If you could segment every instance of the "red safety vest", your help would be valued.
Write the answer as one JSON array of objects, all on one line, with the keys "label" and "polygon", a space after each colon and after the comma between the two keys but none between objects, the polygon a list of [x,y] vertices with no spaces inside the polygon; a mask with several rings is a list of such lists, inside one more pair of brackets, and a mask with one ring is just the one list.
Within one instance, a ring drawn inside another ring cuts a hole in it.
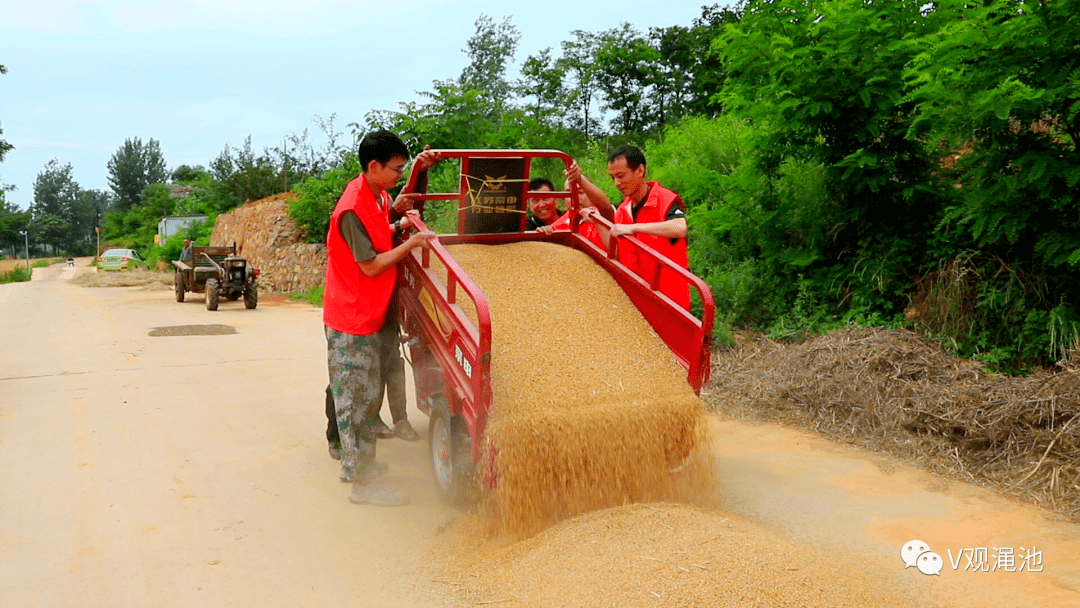
[{"label": "red safety vest", "polygon": [[[605,251],[606,247],[595,225],[587,221],[580,221],[579,233]],[[571,211],[567,211],[554,222],[550,225],[553,230],[570,230],[570,217]]]},{"label": "red safety vest", "polygon": [[553,230],[569,230],[570,226],[570,215],[571,211],[566,211],[551,224],[550,225]]},{"label": "red safety vest", "polygon": [[[625,199],[615,211],[615,224],[650,223],[665,221],[671,205],[676,204],[685,210],[679,196],[655,181],[648,181],[649,190],[644,204],[638,212],[636,222],[632,214],[632,208],[635,202],[629,198]],[[684,238],[676,239],[674,245],[671,238],[639,233],[633,236],[683,268],[688,269],[687,242]],[[657,263],[653,258],[646,256],[639,256],[636,247],[632,247],[627,243],[620,243],[618,250],[619,261],[649,282],[656,270]],[[659,290],[685,309],[689,309],[690,305],[688,284],[685,279],[669,271],[661,271]]]},{"label": "red safety vest", "polygon": [[368,335],[376,333],[382,329],[397,280],[396,264],[371,278],[363,272],[354,257],[351,249],[340,232],[338,225],[341,215],[347,211],[354,211],[369,234],[375,254],[383,253],[393,248],[388,220],[390,200],[386,191],[380,193],[381,204],[377,201],[362,175],[348,183],[333,212],[327,237],[327,267],[323,301],[324,325],[341,332],[356,335]]}]

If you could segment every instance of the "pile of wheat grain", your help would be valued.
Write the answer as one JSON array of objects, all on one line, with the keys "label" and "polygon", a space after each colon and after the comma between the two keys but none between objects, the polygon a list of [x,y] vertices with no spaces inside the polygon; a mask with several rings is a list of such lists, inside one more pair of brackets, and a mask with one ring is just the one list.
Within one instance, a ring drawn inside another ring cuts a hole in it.
[{"label": "pile of wheat grain", "polygon": [[436,540],[433,579],[465,605],[491,605],[518,608],[655,606],[765,608],[804,607],[857,608],[936,605],[924,576],[904,569],[897,552],[888,554],[856,555],[847,547],[819,547],[796,541],[763,524],[732,514],[669,503],[626,505],[583,515],[557,524],[527,539],[512,542],[488,537],[483,521],[470,515],[456,519]]},{"label": "pile of wheat grain", "polygon": [[717,495],[712,459],[708,456],[703,405],[686,382],[686,372],[611,277],[585,255],[562,245],[531,242],[495,246],[455,245],[449,251],[483,291],[491,307],[493,413],[485,433],[485,450],[493,451],[498,486],[491,496],[500,530],[528,535],[564,518],[599,509],[636,502],[667,501],[713,504]]}]

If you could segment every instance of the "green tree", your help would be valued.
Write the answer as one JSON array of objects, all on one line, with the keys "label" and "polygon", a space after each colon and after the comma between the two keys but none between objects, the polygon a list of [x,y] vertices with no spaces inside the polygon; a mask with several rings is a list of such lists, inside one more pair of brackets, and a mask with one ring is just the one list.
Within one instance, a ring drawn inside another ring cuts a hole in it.
[{"label": "green tree", "polygon": [[46,253],[51,250],[55,254],[66,248],[62,245],[70,239],[70,225],[67,220],[59,216],[47,213],[34,216],[33,229],[35,239],[44,246]]},{"label": "green tree", "polygon": [[348,183],[360,173],[361,169],[356,153],[347,157],[341,165],[330,170],[320,177],[306,180],[296,188],[297,197],[289,202],[289,212],[306,242],[319,243],[324,242],[329,228],[330,217],[337,202]]},{"label": "green tree", "polygon": [[954,1],[938,2],[937,17],[943,24],[941,33],[915,60],[907,73],[919,111],[918,132],[934,142],[942,142],[946,153],[962,149],[954,179],[963,186],[961,202],[949,215],[979,247],[1011,259],[1035,260],[1048,268],[1070,272],[1080,267],[1080,124],[1080,2],[1051,2],[1031,0],[997,0],[976,5]]},{"label": "green tree", "polygon": [[[383,111],[374,111],[365,116],[366,130],[384,128],[397,133],[414,151],[427,144],[437,148],[474,148],[482,144],[486,134],[496,131],[495,122],[489,118],[487,109],[478,90],[466,89],[451,81],[435,83],[435,91],[419,93],[426,101],[401,103],[397,112]],[[353,122],[354,134],[362,137],[362,129]]]},{"label": "green tree", "polygon": [[629,23],[624,23],[619,27],[606,31],[600,37],[595,59],[597,69],[594,76],[603,100],[603,107],[616,113],[612,121],[612,126],[615,133],[631,134],[644,132],[654,122],[655,116],[646,102],[648,91],[658,81],[658,64],[661,52],[652,47],[644,35]]},{"label": "green tree", "polygon": [[597,69],[595,63],[600,36],[583,30],[572,30],[573,40],[561,42],[563,54],[559,61],[559,66],[563,68],[573,81],[570,87],[573,112],[571,122],[571,126],[583,131],[586,140],[599,134],[594,127],[596,120],[590,121],[590,114],[598,86],[595,77]]},{"label": "green tree", "polygon": [[698,39],[691,28],[672,26],[665,28],[650,27],[648,37],[650,44],[658,53],[653,69],[652,86],[648,96],[648,102],[657,121],[657,126],[661,128],[689,112],[692,99],[692,84],[696,73],[702,60],[701,49],[696,46]]},{"label": "green tree", "polygon": [[962,325],[938,323],[928,314],[930,326],[953,338],[961,352],[1007,368],[1056,362],[1080,332],[1080,280],[1080,155],[1077,150],[1080,125],[1080,5],[1077,1],[995,0],[975,4],[948,0],[936,3],[930,17],[941,24],[940,34],[930,39],[905,73],[918,114],[911,131],[929,143],[936,154],[956,158],[952,171],[942,171],[952,199],[940,229],[941,240],[963,247],[928,273],[927,290],[951,307],[966,311]]},{"label": "green tree", "polygon": [[691,112],[701,115],[714,116],[720,113],[721,107],[713,98],[723,87],[727,76],[719,46],[714,46],[714,41],[721,36],[725,24],[739,22],[747,0],[741,0],[735,7],[722,7],[717,4],[702,7],[702,14],[694,20],[689,33],[691,50],[689,59],[678,55],[676,59],[681,66],[689,62],[692,79],[690,86],[690,98],[688,105]]},{"label": "green tree", "polygon": [[190,166],[185,164],[175,168],[170,174],[171,180],[175,183],[190,185],[200,182],[210,177],[210,173],[201,165]]},{"label": "green tree", "polygon": [[506,78],[506,65],[513,61],[521,35],[507,15],[498,25],[487,15],[481,14],[475,22],[475,33],[467,40],[465,52],[471,61],[463,70],[458,82],[464,90],[474,90],[479,91],[484,102],[489,109],[489,117],[496,118],[512,99],[512,86]]},{"label": "green tree", "polygon": [[565,70],[551,55],[551,47],[546,47],[538,55],[528,57],[521,67],[522,76],[517,87],[518,92],[524,97],[535,99],[535,105],[531,109],[533,119],[540,122],[555,121],[564,113],[563,109],[566,105],[567,95],[564,84]]},{"label": "green tree", "polygon": [[139,203],[126,212],[114,212],[106,214],[101,240],[111,242],[117,245],[130,246],[146,254],[154,246],[154,236],[157,232],[157,225],[160,218],[172,214],[176,202],[167,186],[159,183],[147,186],[141,194]]},{"label": "green tree", "polygon": [[63,216],[73,200],[77,198],[79,190],[79,185],[74,179],[73,168],[70,163],[61,166],[56,158],[50,160],[36,178],[34,184],[34,198],[31,208],[36,216],[48,214],[59,216]]},{"label": "green tree", "polygon": [[97,235],[93,228],[101,226],[106,214],[112,207],[112,199],[108,192],[94,189],[81,190],[79,194],[79,211],[75,220],[77,238],[82,238],[82,246],[77,248],[78,254],[93,250],[97,243]]},{"label": "green tree", "polygon": [[0,200],[0,247],[15,257],[21,257],[25,242],[21,232],[28,229],[30,222],[31,216],[29,211],[21,211],[15,204]]},{"label": "green tree", "polygon": [[34,188],[34,200],[31,206],[34,217],[33,228],[37,239],[54,250],[72,250],[79,239],[75,232],[79,227],[78,222],[84,218],[80,197],[81,188],[74,179],[73,168],[70,163],[61,166],[56,159],[51,159],[35,179]]},{"label": "green tree", "polygon": [[250,134],[241,148],[234,148],[227,144],[221,153],[210,164],[210,172],[213,178],[210,188],[209,203],[213,212],[224,212],[250,201],[258,200],[284,191],[288,188],[281,175],[277,164],[265,153],[257,156],[252,147]]},{"label": "green tree", "polygon": [[[748,2],[740,22],[727,24],[715,44],[725,61],[728,85],[715,97],[727,110],[762,127],[768,138],[756,144],[762,152],[757,162],[759,171],[770,181],[783,177],[783,167],[806,162],[823,166],[831,206],[821,207],[813,225],[804,227],[783,253],[772,259],[791,279],[788,284],[794,289],[799,275],[806,277],[802,287],[813,289],[834,305],[853,306],[897,314],[905,303],[907,290],[918,270],[928,262],[928,241],[941,217],[941,198],[931,185],[934,165],[923,144],[908,136],[915,105],[905,98],[903,72],[935,25],[923,12],[924,2],[908,0],[880,3],[857,0],[755,0]],[[741,193],[745,205],[763,205],[781,216],[799,211],[782,198],[762,199],[754,192],[761,180],[750,177]]]},{"label": "green tree", "polygon": [[148,185],[165,182],[167,178],[166,164],[157,141],[151,138],[144,144],[139,137],[124,140],[124,144],[113,154],[107,164],[109,182],[118,211],[127,211],[138,203],[142,192]]}]

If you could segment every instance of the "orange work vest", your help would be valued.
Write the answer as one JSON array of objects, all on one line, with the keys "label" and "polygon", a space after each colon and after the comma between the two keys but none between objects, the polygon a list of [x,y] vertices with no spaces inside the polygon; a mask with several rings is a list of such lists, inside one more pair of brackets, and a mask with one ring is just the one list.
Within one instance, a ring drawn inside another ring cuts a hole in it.
[{"label": "orange work vest", "polygon": [[356,335],[368,335],[376,333],[382,329],[397,280],[397,265],[390,267],[373,277],[366,275],[355,260],[351,249],[340,232],[338,225],[342,214],[350,210],[356,213],[368,234],[377,255],[393,248],[388,220],[390,198],[385,191],[380,193],[378,202],[361,174],[349,183],[333,211],[327,236],[327,267],[323,303],[323,319],[326,326],[341,332]]},{"label": "orange work vest", "polygon": [[[635,202],[629,198],[625,199],[616,210],[615,224],[650,223],[665,221],[671,205],[676,204],[685,210],[679,196],[655,181],[648,181],[649,190],[644,204],[638,212],[636,222],[632,214],[632,208]],[[688,269],[687,242],[685,238],[675,239],[674,244],[670,238],[638,233],[633,236],[684,269]],[[636,247],[620,243],[618,253],[619,261],[649,282],[656,269],[657,263],[650,257],[639,255]],[[669,271],[661,271],[659,290],[685,309],[689,310],[689,287],[685,279]]]}]

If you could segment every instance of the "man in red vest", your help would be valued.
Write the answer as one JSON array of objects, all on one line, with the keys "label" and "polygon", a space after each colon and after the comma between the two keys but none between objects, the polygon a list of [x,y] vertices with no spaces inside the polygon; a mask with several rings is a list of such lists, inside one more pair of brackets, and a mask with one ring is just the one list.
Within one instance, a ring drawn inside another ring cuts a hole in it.
[{"label": "man in red vest", "polygon": [[[625,198],[615,211],[614,227],[610,232],[600,224],[595,224],[605,244],[609,238],[634,234],[639,240],[684,269],[688,267],[687,252],[685,207],[679,195],[653,181],[646,181],[646,160],[642,151],[634,146],[624,145],[613,151],[608,159],[608,172],[616,187]],[[618,260],[649,282],[659,266],[654,259],[642,253],[628,243],[621,243],[618,250]],[[684,308],[689,309],[689,284],[675,273],[661,269],[659,291]],[[586,179],[582,179],[579,183],[590,198],[594,200],[604,195],[599,188]],[[589,220],[596,211],[587,208],[581,213]]]},{"label": "man in red vest", "polygon": [[[564,171],[565,181],[563,190],[569,190],[572,182],[578,183],[580,188],[579,203],[582,208],[595,208],[600,215],[609,221],[614,219],[614,208],[606,195],[583,175],[577,161],[573,161],[570,167]],[[532,215],[528,218],[527,229],[536,230],[549,235],[556,230],[568,230],[570,226],[570,210],[560,215],[554,199],[531,198],[528,202]],[[596,227],[590,223],[584,223],[579,230],[580,234],[601,248],[606,247]],[[546,178],[542,177],[530,180],[529,191],[554,191],[554,184]]]},{"label": "man in red vest", "polygon": [[[406,145],[392,132],[381,130],[366,134],[357,149],[363,173],[347,185],[332,214],[327,239],[327,265],[323,304],[323,315],[328,347],[328,367],[342,450],[340,479],[353,482],[349,501],[387,506],[402,505],[409,500],[405,493],[389,486],[378,477],[387,469],[386,463],[375,461],[377,426],[385,381],[404,383],[404,375],[384,379],[395,367],[393,357],[399,357],[399,329],[394,305],[399,263],[415,247],[425,247],[434,234],[430,232],[415,233],[395,247],[392,240],[393,234],[407,231],[412,225],[408,215],[391,224],[389,220],[391,201],[386,191],[397,184],[405,170],[409,156]],[[414,170],[426,169],[433,158],[417,158]]]}]

